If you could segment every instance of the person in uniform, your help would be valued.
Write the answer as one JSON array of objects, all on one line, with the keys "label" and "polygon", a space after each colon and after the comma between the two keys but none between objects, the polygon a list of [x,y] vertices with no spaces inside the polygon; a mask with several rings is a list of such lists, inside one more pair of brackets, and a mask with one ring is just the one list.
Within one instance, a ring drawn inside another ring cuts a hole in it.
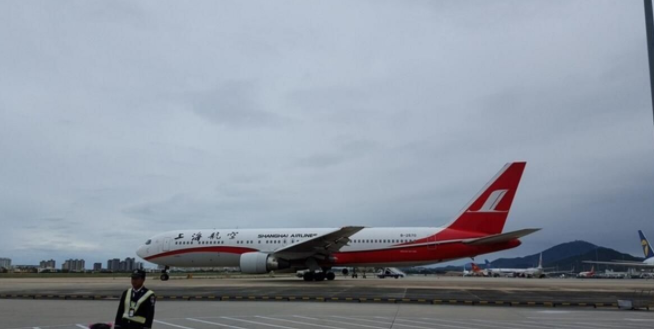
[{"label": "person in uniform", "polygon": [[154,318],[156,297],[153,291],[146,288],[144,285],[146,274],[144,270],[134,270],[131,275],[131,282],[132,288],[128,289],[122,293],[114,324],[114,328],[127,329],[151,329]]}]

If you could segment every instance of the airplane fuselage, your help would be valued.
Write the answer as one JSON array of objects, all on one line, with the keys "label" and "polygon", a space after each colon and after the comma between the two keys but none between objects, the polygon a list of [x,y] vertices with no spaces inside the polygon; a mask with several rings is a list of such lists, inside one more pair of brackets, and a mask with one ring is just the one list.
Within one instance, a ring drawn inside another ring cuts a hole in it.
[{"label": "airplane fuselage", "polygon": [[[153,237],[136,252],[140,257],[150,262],[161,265],[185,267],[238,267],[241,254],[252,252],[272,253],[284,247],[334,231],[335,228],[296,228],[292,229],[241,229],[215,230],[209,229],[170,231]],[[458,243],[439,245],[428,244],[430,238],[441,232],[444,228],[397,227],[399,228],[366,228],[350,237],[350,242],[329,258],[320,262],[326,266],[413,266],[431,264],[466,257],[473,257],[478,255],[511,248],[521,245],[518,239],[495,244],[475,246]],[[302,264],[296,264],[298,268],[303,268]],[[308,249],[307,256],[312,253]]]}]

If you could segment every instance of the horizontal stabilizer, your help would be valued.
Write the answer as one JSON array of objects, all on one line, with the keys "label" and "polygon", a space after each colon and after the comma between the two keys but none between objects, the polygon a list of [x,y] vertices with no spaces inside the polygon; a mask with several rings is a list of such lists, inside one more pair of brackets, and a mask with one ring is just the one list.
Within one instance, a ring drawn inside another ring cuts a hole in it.
[{"label": "horizontal stabilizer", "polygon": [[541,229],[539,228],[533,228],[531,229],[523,229],[515,231],[499,234],[487,236],[479,238],[471,239],[464,241],[465,244],[472,245],[478,245],[499,243],[508,241],[522,237],[533,233]]}]

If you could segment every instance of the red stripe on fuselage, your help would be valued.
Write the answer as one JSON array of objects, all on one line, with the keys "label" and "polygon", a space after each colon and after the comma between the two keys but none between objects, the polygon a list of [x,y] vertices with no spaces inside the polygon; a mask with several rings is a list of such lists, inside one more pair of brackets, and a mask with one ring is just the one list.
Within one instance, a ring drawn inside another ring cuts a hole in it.
[{"label": "red stripe on fuselage", "polygon": [[[334,261],[323,265],[335,266],[353,264],[416,263],[427,263],[431,262],[436,263],[445,260],[470,257],[512,248],[519,246],[522,243],[517,239],[506,242],[494,244],[473,246],[462,243],[455,243],[431,246],[415,246],[407,245],[403,248],[352,251],[344,252],[333,253]],[[150,261],[157,258],[169,256],[206,252],[240,254],[260,251],[252,248],[238,247],[213,246],[207,247],[188,248],[166,252],[145,258],[145,260]]]},{"label": "red stripe on fuselage", "polygon": [[522,243],[516,239],[507,242],[489,245],[484,245],[474,246],[461,243],[456,243],[433,246],[421,246],[415,247],[407,246],[406,248],[392,249],[383,249],[371,251],[365,251],[340,252],[333,255],[335,262],[331,265],[366,264],[403,263],[426,263],[431,262],[436,263],[445,260],[470,257],[512,248],[519,246]]},{"label": "red stripe on fuselage", "polygon": [[222,253],[241,254],[249,252],[255,252],[260,250],[251,248],[241,247],[215,246],[208,247],[187,248],[165,252],[144,258],[145,260],[150,261],[154,259],[162,257],[178,255],[194,253],[201,253],[205,252],[216,253]]}]

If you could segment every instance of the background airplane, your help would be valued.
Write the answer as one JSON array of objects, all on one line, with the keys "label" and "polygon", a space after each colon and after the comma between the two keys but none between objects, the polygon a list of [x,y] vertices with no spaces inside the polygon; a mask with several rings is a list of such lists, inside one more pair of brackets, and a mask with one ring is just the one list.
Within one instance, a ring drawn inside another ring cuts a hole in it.
[{"label": "background airplane", "polygon": [[654,269],[654,252],[644,234],[641,230],[638,230],[640,240],[645,259],[643,262],[617,261],[583,261],[584,263],[599,264],[619,266],[623,266],[635,268],[648,269]]},{"label": "background airplane", "polygon": [[490,263],[486,259],[486,271],[492,276],[498,277],[503,275],[506,276],[522,277],[531,278],[544,278],[551,275],[564,274],[573,274],[574,270],[574,266],[571,270],[557,271],[548,271],[542,266],[543,262],[543,256],[541,252],[539,259],[538,267],[522,268],[492,268]]},{"label": "background airplane", "polygon": [[542,266],[542,252],[539,259],[539,263],[537,267],[523,268],[492,268],[487,259],[486,262],[486,269],[491,275],[496,277],[501,276],[527,277],[535,277],[540,278],[545,277],[545,273]]},{"label": "background airplane", "polygon": [[594,266],[592,266],[590,271],[582,272],[581,271],[578,275],[578,277],[583,278],[587,278],[594,277],[595,273]]},{"label": "background airplane", "polygon": [[482,189],[450,224],[443,228],[421,227],[367,228],[360,226],[350,226],[339,228],[261,229],[211,230],[207,229],[171,231],[162,233],[153,237],[137,250],[137,255],[150,262],[166,266],[160,279],[167,280],[169,267],[239,267],[243,273],[257,274],[283,270],[293,271],[308,269],[303,275],[305,281],[333,280],[335,275],[330,268],[338,266],[363,267],[396,267],[426,265],[484,254],[517,247],[521,244],[519,239],[540,229],[525,229],[502,233],[507,218],[525,166],[525,161],[506,164],[493,179]]}]

